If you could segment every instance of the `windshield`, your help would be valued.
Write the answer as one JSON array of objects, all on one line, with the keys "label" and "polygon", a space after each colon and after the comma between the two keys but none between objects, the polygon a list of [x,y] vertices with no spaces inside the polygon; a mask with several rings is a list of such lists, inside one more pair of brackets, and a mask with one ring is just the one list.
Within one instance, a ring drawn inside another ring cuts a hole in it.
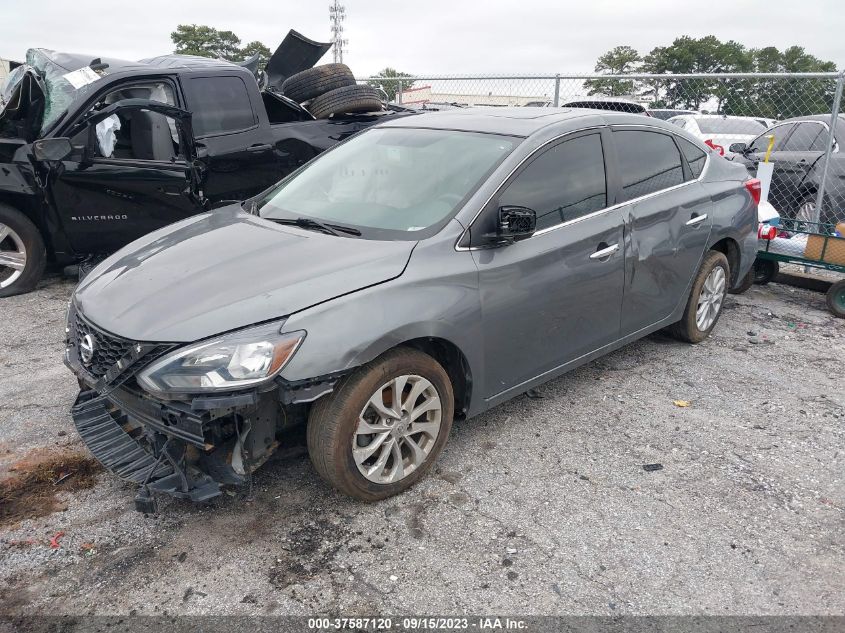
[{"label": "windshield", "polygon": [[702,133],[707,134],[739,134],[756,135],[766,130],[765,126],[754,120],[741,119],[735,118],[698,118],[696,121]]},{"label": "windshield", "polygon": [[427,229],[437,230],[518,143],[519,139],[489,134],[427,129],[375,128],[364,132],[318,158],[282,182],[259,203],[260,216],[270,219],[292,219],[304,217],[322,222],[355,227],[368,239],[419,239]]}]

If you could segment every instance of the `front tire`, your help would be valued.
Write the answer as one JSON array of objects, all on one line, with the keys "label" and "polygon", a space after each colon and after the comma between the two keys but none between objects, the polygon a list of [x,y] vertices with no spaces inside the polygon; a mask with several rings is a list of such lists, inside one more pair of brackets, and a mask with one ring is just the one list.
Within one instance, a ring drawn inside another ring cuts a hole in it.
[{"label": "front tire", "polygon": [[33,290],[42,276],[46,263],[46,251],[43,239],[38,229],[32,221],[20,212],[10,206],[0,203],[0,298],[28,292]]},{"label": "front tire", "polygon": [[338,384],[333,393],[320,399],[311,409],[307,430],[308,451],[313,465],[322,478],[339,491],[362,501],[375,501],[395,495],[411,487],[427,473],[445,445],[452,425],[454,410],[453,389],[447,373],[433,358],[415,349],[399,347],[357,369]]},{"label": "front tire", "polygon": [[678,339],[694,344],[702,341],[708,337],[720,317],[730,278],[730,268],[725,254],[715,251],[709,251],[705,256],[693,282],[689,297],[681,320],[669,327],[670,333]]}]

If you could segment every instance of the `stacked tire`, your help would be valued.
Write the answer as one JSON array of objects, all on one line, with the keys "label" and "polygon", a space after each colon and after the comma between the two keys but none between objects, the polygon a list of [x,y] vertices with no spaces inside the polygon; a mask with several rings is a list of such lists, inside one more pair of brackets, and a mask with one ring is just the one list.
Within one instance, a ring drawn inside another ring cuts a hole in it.
[{"label": "stacked tire", "polygon": [[282,93],[287,97],[304,105],[316,119],[326,119],[336,114],[381,111],[383,106],[378,90],[366,85],[358,85],[350,69],[345,64],[333,63],[312,68],[293,75],[285,80],[282,85]]}]

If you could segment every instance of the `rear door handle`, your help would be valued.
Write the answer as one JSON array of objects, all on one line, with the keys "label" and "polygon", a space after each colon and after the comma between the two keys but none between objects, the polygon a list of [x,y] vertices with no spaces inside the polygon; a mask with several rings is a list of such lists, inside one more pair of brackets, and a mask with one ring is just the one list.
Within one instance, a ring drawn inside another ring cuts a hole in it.
[{"label": "rear door handle", "polygon": [[267,151],[273,148],[273,146],[269,144],[255,144],[257,145],[252,145],[247,148],[247,152],[262,152]]},{"label": "rear door handle", "polygon": [[604,259],[608,257],[618,250],[619,246],[617,243],[598,250],[589,256],[590,259],[595,260],[600,260]]},{"label": "rear door handle", "polygon": [[696,226],[702,222],[707,219],[707,214],[702,214],[700,215],[694,215],[691,219],[686,222],[686,226]]}]

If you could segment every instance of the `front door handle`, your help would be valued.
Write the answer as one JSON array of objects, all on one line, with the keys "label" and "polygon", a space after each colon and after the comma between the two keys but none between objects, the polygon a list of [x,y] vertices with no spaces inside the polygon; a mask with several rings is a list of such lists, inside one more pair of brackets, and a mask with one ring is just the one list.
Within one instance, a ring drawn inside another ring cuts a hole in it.
[{"label": "front door handle", "polygon": [[[618,250],[619,246],[618,243],[602,248],[600,248],[588,257],[591,259],[594,260],[602,260],[608,257]],[[601,247],[603,243],[598,245]]]},{"label": "front door handle", "polygon": [[247,150],[249,152],[262,152],[270,150],[273,148],[273,145],[267,144],[256,144],[248,147]]},{"label": "front door handle", "polygon": [[686,226],[696,226],[702,222],[707,219],[707,214],[702,214],[700,215],[692,215],[691,219],[686,222]]}]

